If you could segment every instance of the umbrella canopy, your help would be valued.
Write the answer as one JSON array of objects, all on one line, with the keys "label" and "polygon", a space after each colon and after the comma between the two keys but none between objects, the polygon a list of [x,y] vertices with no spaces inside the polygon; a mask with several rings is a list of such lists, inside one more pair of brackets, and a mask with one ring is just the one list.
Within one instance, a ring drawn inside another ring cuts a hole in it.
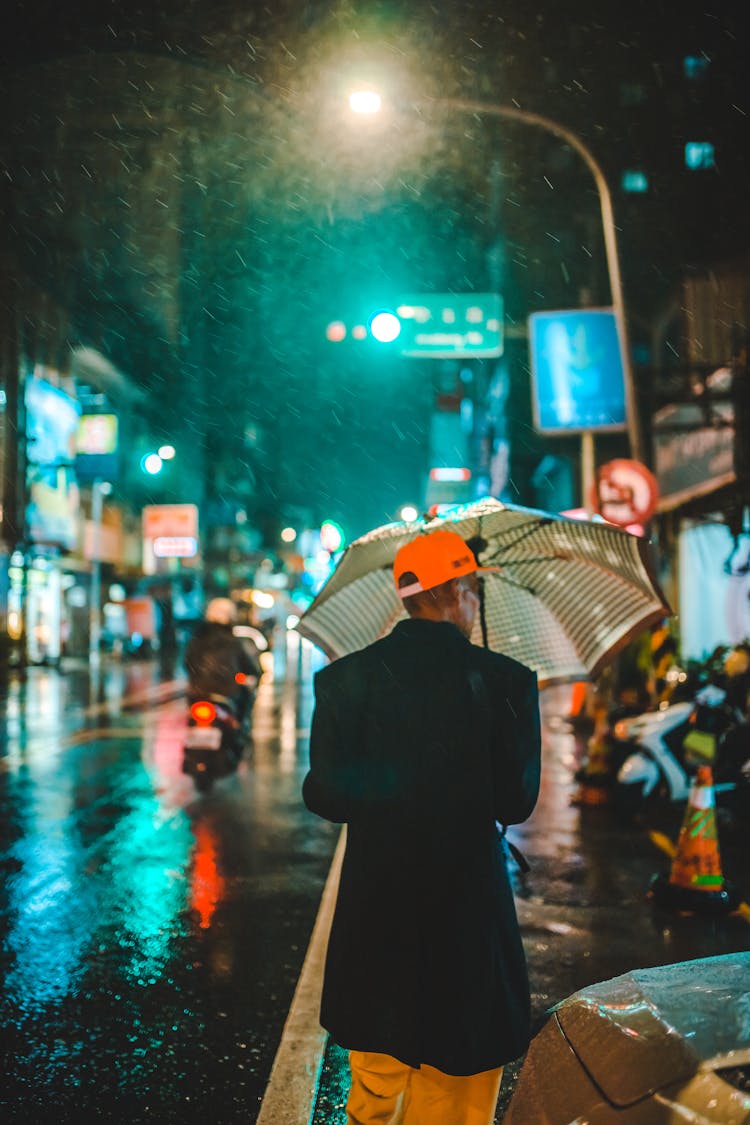
[{"label": "umbrella canopy", "polygon": [[334,659],[363,647],[388,633],[397,621],[407,616],[393,582],[392,565],[398,548],[415,537],[444,527],[455,531],[472,544],[481,567],[493,568],[482,576],[482,602],[471,640],[512,657],[536,671],[541,683],[588,678],[596,674],[638,631],[672,613],[653,576],[647,541],[606,523],[571,519],[559,515],[505,504],[489,498],[456,508],[437,518],[378,527],[350,544],[333,573],[300,620],[296,629]]}]

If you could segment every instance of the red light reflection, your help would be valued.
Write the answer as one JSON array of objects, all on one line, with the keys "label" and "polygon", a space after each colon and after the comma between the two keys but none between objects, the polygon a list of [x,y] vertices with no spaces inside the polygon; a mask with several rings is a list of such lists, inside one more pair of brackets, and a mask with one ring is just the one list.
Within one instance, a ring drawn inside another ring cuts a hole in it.
[{"label": "red light reflection", "polygon": [[191,896],[191,908],[198,914],[200,929],[208,929],[218,904],[222,900],[225,889],[225,881],[219,871],[217,860],[217,838],[207,824],[199,823],[192,826],[196,841],[193,857]]}]

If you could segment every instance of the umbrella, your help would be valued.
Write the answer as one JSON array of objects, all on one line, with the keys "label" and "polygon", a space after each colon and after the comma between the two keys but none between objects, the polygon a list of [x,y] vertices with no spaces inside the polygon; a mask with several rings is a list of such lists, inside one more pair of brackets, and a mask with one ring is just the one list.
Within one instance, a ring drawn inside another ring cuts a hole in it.
[{"label": "umbrella", "polygon": [[454,530],[472,545],[481,567],[493,568],[481,578],[481,605],[471,640],[513,657],[537,672],[541,684],[591,678],[637,633],[672,612],[653,577],[647,541],[604,522],[583,521],[512,505],[488,498],[453,508],[440,517],[378,527],[351,543],[322,589],[300,619],[296,629],[333,659],[357,650],[387,634],[406,614],[393,582],[392,563],[399,548],[418,535],[442,528]]}]

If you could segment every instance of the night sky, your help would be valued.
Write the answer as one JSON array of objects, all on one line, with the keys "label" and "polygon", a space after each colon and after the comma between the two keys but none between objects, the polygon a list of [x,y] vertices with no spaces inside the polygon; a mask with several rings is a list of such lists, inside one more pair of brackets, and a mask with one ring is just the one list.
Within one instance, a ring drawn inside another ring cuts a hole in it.
[{"label": "night sky", "polygon": [[[681,276],[747,253],[748,103],[743,68],[747,45],[738,4],[598,3],[393,4],[276,3],[272,5],[190,2],[53,4],[36,1],[4,5],[6,35],[0,36],[7,113],[0,129],[6,249],[20,272],[70,309],[72,338],[99,348],[148,393],[149,424],[203,448],[211,469],[208,493],[235,499],[260,521],[299,508],[340,519],[353,534],[394,517],[400,503],[417,500],[426,463],[428,418],[439,369],[349,345],[328,345],[323,334],[329,320],[356,321],[398,292],[486,291],[500,267],[507,312],[519,324],[534,309],[578,306],[584,291],[595,304],[608,302],[596,197],[588,171],[548,135],[463,114],[413,112],[416,99],[458,97],[515,105],[551,116],[578,132],[599,158],[613,184],[633,342],[647,362],[653,324],[675,293]],[[509,355],[514,389],[510,405],[519,492],[546,448],[530,427],[526,364],[520,351]],[[373,129],[353,129],[342,109],[344,92],[360,77],[392,91],[395,113]],[[689,138],[715,142],[718,166],[704,179],[686,177],[681,154]],[[629,167],[648,169],[650,188],[643,199],[619,192],[621,174]],[[685,83],[685,56],[711,60],[704,85]]]}]

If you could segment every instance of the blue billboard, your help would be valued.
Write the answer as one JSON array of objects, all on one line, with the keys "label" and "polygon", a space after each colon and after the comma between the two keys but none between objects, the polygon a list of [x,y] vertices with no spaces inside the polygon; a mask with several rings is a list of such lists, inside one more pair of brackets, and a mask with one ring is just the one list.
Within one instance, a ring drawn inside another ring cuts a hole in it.
[{"label": "blue billboard", "polygon": [[29,539],[36,544],[47,544],[72,550],[76,543],[78,522],[79,492],[74,467],[76,452],[76,433],[79,422],[80,408],[76,400],[57,387],[31,374],[25,384],[28,500],[26,518]]},{"label": "blue billboard", "polygon": [[615,315],[611,309],[576,310],[534,313],[529,316],[529,327],[534,423],[537,430],[543,433],[573,433],[585,431],[617,431],[626,429],[626,411],[624,376]]}]

